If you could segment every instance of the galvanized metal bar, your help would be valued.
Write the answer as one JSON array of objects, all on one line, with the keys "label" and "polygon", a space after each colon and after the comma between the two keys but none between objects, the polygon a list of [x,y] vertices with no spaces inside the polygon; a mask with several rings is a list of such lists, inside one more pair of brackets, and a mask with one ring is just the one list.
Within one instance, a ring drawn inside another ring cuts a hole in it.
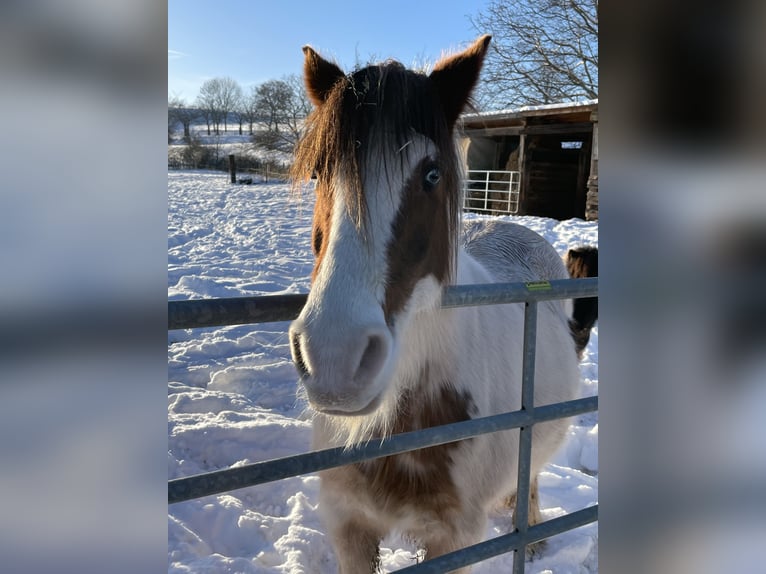
[{"label": "galvanized metal bar", "polygon": [[[515,530],[525,539],[528,526],[528,520],[530,485],[532,437],[532,423],[519,428],[518,470],[517,477],[516,506],[514,510],[513,519]],[[523,336],[521,411],[534,414],[534,392],[537,322],[537,302],[526,302],[525,306]],[[513,574],[524,574],[524,567],[526,548],[524,544],[515,551],[513,563]]]},{"label": "galvanized metal bar", "polygon": [[397,570],[397,574],[441,574],[485,560],[515,550],[519,551],[523,544],[527,545],[599,520],[598,519],[598,504],[538,524],[529,528],[524,538],[519,532],[509,533],[460,550],[431,559],[419,564]]},{"label": "galvanized metal bar", "polygon": [[[296,318],[305,304],[307,294],[279,295],[210,299],[168,301],[168,330],[198,328],[267,322],[288,321]],[[530,283],[500,283],[450,286],[445,288],[442,297],[442,308],[448,308],[462,306],[504,304],[546,300],[598,296],[598,278],[582,278]]]},{"label": "galvanized metal bar", "polygon": [[485,175],[484,190],[484,211],[488,210],[488,203],[489,181],[489,171],[487,171]]},{"label": "galvanized metal bar", "polygon": [[531,413],[535,409],[534,400],[535,366],[536,358],[536,346],[538,306],[537,301],[533,301],[525,303],[523,334],[522,382],[521,395],[521,410],[527,411]]},{"label": "galvanized metal bar", "polygon": [[498,304],[523,303],[527,301],[537,301],[598,296],[598,277],[592,278],[554,280],[525,283],[518,282],[510,283],[497,283],[448,286],[444,291],[442,297],[442,307],[447,308],[463,306],[489,305]]},{"label": "galvanized metal bar", "polygon": [[418,449],[457,441],[481,434],[516,428],[524,425],[573,416],[598,410],[598,396],[580,399],[538,407],[532,412],[515,411],[391,436],[385,440],[368,443],[348,449],[341,447],[306,453],[264,462],[171,480],[168,484],[168,504],[175,503],[265,483],[370,459],[382,457]]},{"label": "galvanized metal bar", "polygon": [[168,301],[168,330],[197,328],[232,325],[271,322],[292,320],[298,316],[306,301],[308,294],[288,294],[282,295],[190,300]]}]

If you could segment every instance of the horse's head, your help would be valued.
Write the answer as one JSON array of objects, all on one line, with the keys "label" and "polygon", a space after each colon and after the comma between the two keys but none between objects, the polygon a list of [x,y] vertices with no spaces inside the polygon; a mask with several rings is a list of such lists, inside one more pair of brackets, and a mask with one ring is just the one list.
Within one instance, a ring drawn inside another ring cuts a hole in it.
[{"label": "horse's head", "polygon": [[312,244],[315,257],[311,292],[301,315],[290,327],[292,355],[313,408],[331,414],[362,415],[377,409],[392,378],[398,352],[398,337],[416,310],[438,305],[442,285],[451,282],[455,261],[457,230],[461,206],[458,163],[452,131],[478,77],[490,37],[485,35],[464,52],[440,60],[429,75],[407,70],[395,61],[367,67],[347,75],[306,46],[304,70],[308,94],[316,108],[307,120],[306,132],[297,149],[294,175],[303,180],[315,173],[317,179]]}]

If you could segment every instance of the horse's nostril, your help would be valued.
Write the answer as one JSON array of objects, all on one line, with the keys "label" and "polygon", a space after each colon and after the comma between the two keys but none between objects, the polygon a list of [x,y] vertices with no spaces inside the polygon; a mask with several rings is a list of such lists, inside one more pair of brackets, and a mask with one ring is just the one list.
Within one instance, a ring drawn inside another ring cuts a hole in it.
[{"label": "horse's nostril", "polygon": [[370,378],[374,378],[381,369],[388,353],[388,346],[386,340],[383,336],[375,334],[370,336],[368,340],[367,345],[362,355],[354,377],[355,380],[360,381]]},{"label": "horse's nostril", "polygon": [[300,341],[301,337],[299,332],[291,332],[290,335],[293,360],[301,378],[305,378],[309,376],[309,370],[303,358]]}]

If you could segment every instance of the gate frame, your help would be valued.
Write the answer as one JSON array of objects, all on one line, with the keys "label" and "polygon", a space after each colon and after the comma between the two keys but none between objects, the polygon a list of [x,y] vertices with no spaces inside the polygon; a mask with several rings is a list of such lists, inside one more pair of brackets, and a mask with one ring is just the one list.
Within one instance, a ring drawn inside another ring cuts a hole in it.
[{"label": "gate frame", "polygon": [[[350,448],[338,447],[175,479],[168,482],[168,504],[171,504],[353,463],[461,440],[481,434],[519,428],[519,442],[516,502],[512,532],[397,571],[412,574],[437,574],[479,562],[514,550],[513,574],[524,574],[526,547],[535,542],[598,520],[598,504],[532,526],[528,525],[532,428],[535,423],[596,411],[598,407],[598,396],[534,407],[534,366],[536,354],[537,306],[540,301],[598,296],[598,278],[586,278],[518,283],[499,283],[445,287],[442,299],[442,308],[494,304],[524,303],[524,320],[521,410],[390,436],[380,441]],[[168,301],[168,330],[292,320],[297,316],[305,303],[307,294],[178,301]]]},{"label": "gate frame", "polygon": [[[466,170],[463,182],[463,210],[479,213],[490,214],[518,214],[520,203],[521,171],[497,170]],[[506,204],[506,209],[497,209],[490,207],[490,202],[500,202]],[[505,198],[490,198],[489,194],[503,194]],[[493,185],[502,186],[502,189],[494,189],[489,187]],[[475,193],[480,195],[483,191],[483,197],[474,197]],[[508,174],[508,180],[499,179]]]}]

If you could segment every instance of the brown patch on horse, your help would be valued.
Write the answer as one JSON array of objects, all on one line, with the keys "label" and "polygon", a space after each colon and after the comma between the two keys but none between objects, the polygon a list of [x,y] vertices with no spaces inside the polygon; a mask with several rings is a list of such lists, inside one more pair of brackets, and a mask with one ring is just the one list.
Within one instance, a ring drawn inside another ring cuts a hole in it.
[{"label": "brown patch on horse", "polygon": [[[443,168],[435,159],[427,158],[420,162],[405,185],[398,214],[392,225],[392,239],[387,247],[388,275],[383,308],[386,321],[391,325],[396,314],[402,310],[409,299],[417,282],[428,275],[433,275],[439,283],[445,284],[450,281],[455,255],[453,239],[458,214],[449,212],[459,206],[454,197],[458,184],[455,171]],[[441,180],[432,186],[425,178],[434,167],[440,170]]]},{"label": "brown patch on horse", "polygon": [[[354,466],[366,480],[372,499],[385,508],[396,509],[408,505],[443,516],[460,507],[460,500],[450,472],[452,461],[451,454],[460,444],[451,443],[359,463]],[[413,431],[470,419],[475,409],[471,395],[467,391],[460,393],[448,383],[444,383],[434,395],[420,389],[405,391],[400,398],[397,415],[392,430],[393,434]],[[422,376],[428,377],[426,368]]]},{"label": "brown patch on horse", "polygon": [[326,252],[329,238],[331,231],[332,209],[333,199],[326,185],[322,183],[317,185],[316,194],[316,198],[313,217],[312,232],[312,250],[315,258],[315,262],[311,278],[312,285],[316,278],[322,261]]},{"label": "brown patch on horse", "polygon": [[[575,342],[575,348],[578,356],[582,357],[583,352],[589,341],[591,331],[598,317],[598,297],[593,297],[574,299],[572,317],[569,322],[571,332]],[[572,278],[598,277],[598,250],[594,247],[580,247],[568,251],[565,260],[567,270]]]}]

